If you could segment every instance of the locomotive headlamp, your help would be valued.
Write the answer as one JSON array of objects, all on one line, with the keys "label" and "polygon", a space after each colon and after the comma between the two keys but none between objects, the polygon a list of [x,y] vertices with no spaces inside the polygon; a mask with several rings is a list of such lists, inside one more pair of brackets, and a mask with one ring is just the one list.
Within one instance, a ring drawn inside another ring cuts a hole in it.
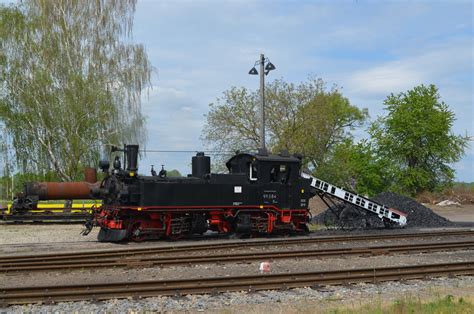
[{"label": "locomotive headlamp", "polygon": [[113,164],[114,169],[119,170],[121,169],[121,164],[120,157],[118,156],[116,156],[114,161]]}]

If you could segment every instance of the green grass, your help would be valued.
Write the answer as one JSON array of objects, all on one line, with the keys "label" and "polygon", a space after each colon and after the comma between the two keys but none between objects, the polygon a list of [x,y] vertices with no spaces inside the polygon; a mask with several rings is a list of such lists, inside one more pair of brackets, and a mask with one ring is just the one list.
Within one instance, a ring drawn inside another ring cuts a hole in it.
[{"label": "green grass", "polygon": [[417,314],[433,314],[431,313],[440,314],[444,313],[455,314],[474,313],[474,305],[473,303],[462,298],[456,298],[450,295],[443,298],[440,297],[430,302],[425,302],[412,298],[403,299],[394,301],[391,305],[384,305],[380,302],[374,305],[367,305],[357,309],[337,309],[329,312],[331,313],[344,314],[360,313],[381,314],[406,314],[410,313]]},{"label": "green grass", "polygon": [[328,228],[325,225],[321,224],[316,224],[310,223],[308,224],[307,224],[309,231],[312,232],[320,230],[324,230]]}]

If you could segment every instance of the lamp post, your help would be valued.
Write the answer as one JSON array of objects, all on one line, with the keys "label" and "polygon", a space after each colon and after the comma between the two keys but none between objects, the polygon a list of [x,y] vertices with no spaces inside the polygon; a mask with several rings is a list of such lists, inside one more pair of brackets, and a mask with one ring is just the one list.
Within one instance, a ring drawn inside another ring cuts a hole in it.
[{"label": "lamp post", "polygon": [[[274,65],[270,61],[268,58],[265,58],[264,54],[261,54],[259,60],[255,62],[254,66],[249,72],[250,75],[256,75],[260,74],[260,96],[261,100],[260,115],[260,147],[263,153],[266,149],[265,144],[265,114],[264,110],[265,106],[264,80],[266,74],[267,76],[269,72],[276,69]],[[260,66],[260,72],[254,67],[258,65]]]}]

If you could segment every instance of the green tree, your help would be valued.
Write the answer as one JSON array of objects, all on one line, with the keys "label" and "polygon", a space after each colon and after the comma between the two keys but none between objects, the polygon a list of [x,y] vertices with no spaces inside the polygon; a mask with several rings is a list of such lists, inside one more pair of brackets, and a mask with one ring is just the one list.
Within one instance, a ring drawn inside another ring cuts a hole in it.
[{"label": "green tree", "polygon": [[16,6],[0,6],[0,37],[1,41],[0,60],[1,65],[0,120],[6,127],[14,149],[17,162],[22,171],[41,174],[52,170],[56,171],[62,180],[73,180],[82,179],[82,167],[96,164],[103,149],[110,144],[120,145],[124,142],[144,143],[145,139],[144,118],[141,112],[141,92],[150,86],[151,67],[143,45],[130,43],[136,0],[90,0],[86,1],[66,0],[61,1],[27,0]]},{"label": "green tree", "polygon": [[176,169],[171,169],[173,170],[167,171],[167,176],[170,177],[182,177],[181,173]]},{"label": "green tree", "polygon": [[449,164],[458,161],[462,156],[467,145],[467,139],[459,135],[453,134],[452,127],[455,120],[454,114],[444,102],[440,101],[440,96],[435,85],[428,86],[420,85],[406,92],[396,95],[392,94],[388,96],[384,102],[385,108],[388,112],[385,117],[381,117],[371,125],[369,132],[372,137],[371,141],[378,159],[383,159],[388,166],[384,171],[386,178],[391,184],[390,189],[399,192],[413,196],[424,191],[433,191],[444,187],[452,183],[455,173]]},{"label": "green tree", "polygon": [[378,158],[370,142],[363,140],[355,144],[351,138],[335,146],[331,159],[320,166],[317,170],[317,176],[324,178],[330,178],[330,183],[350,189],[358,193],[371,196],[375,195],[388,189],[391,180],[388,179],[388,173],[391,166],[388,160],[382,158]]},{"label": "green tree", "polygon": [[[329,89],[321,79],[310,78],[307,82],[303,82],[297,85],[280,80],[276,80],[266,85],[266,121],[267,147],[272,151],[276,152],[283,150],[302,153],[305,157],[305,163],[313,172],[331,159],[337,145],[351,138],[350,131],[364,122],[368,115],[367,110],[362,110],[350,104],[337,87]],[[233,87],[223,93],[223,97],[210,104],[210,111],[206,116],[207,120],[202,135],[205,142],[215,150],[232,151],[238,150],[255,151],[259,146],[259,113],[260,100],[258,91],[251,91],[244,88]],[[330,176],[323,179],[329,180]]]},{"label": "green tree", "polygon": [[[21,173],[19,172],[11,176],[4,176],[0,178],[0,186],[2,185],[6,186],[8,184],[13,184],[13,186],[9,192],[10,193],[0,194],[6,196],[5,199],[11,201],[13,196],[14,197],[17,192],[23,192],[24,184],[28,182],[50,182],[50,181],[54,182],[60,179],[57,173],[53,171],[49,171],[41,174],[27,173]],[[101,175],[99,172],[99,176]]]}]

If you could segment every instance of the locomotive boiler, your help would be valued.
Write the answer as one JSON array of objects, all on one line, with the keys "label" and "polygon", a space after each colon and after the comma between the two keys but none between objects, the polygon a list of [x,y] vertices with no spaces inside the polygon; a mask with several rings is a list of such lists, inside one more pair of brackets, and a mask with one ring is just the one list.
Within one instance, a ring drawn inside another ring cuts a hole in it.
[{"label": "locomotive boiler", "polygon": [[87,225],[100,227],[99,241],[118,241],[130,239],[136,241],[153,238],[166,238],[175,239],[195,234],[202,234],[209,230],[221,233],[233,233],[241,235],[306,232],[309,214],[308,205],[309,198],[315,195],[310,186],[311,180],[301,176],[301,156],[283,152],[279,155],[269,154],[263,150],[256,154],[244,153],[237,153],[226,164],[229,173],[223,174],[211,173],[210,158],[203,153],[198,153],[192,157],[192,173],[186,177],[167,177],[164,169],[158,174],[152,169],[150,177],[137,174],[138,145],[125,145],[123,149],[125,168],[120,159],[116,156],[111,168],[108,162],[101,162],[100,167],[107,175],[98,189],[91,191],[94,197],[102,199],[103,204],[95,210],[92,218]]}]

